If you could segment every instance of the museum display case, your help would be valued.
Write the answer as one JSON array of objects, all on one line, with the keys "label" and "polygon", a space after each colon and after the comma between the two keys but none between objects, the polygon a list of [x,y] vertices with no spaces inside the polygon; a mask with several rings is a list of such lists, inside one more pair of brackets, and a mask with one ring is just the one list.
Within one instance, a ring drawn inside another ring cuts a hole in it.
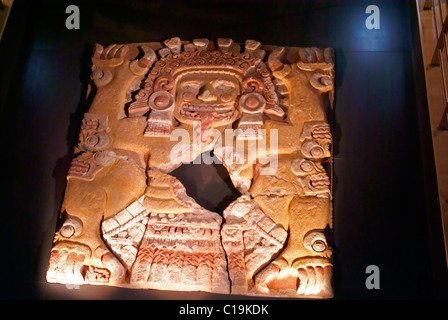
[{"label": "museum display case", "polygon": [[[443,173],[443,128],[436,129],[442,115],[435,96],[440,93],[429,81],[441,70],[427,47],[430,38],[426,23],[432,23],[434,4],[427,1],[187,1],[14,1],[0,43],[0,106],[4,123],[2,127],[3,145],[4,219],[1,233],[4,252],[2,297],[12,299],[112,299],[185,300],[268,299],[294,302],[308,300],[448,298],[448,280],[444,225],[446,221]],[[171,308],[170,312],[186,314],[193,303]],[[440,36],[447,28],[437,29]]]}]

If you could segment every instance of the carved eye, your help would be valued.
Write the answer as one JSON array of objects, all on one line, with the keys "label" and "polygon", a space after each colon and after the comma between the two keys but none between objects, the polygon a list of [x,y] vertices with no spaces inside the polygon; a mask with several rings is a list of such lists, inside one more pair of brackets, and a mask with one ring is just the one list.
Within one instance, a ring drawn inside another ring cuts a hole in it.
[{"label": "carved eye", "polygon": [[234,95],[229,92],[228,93],[224,93],[221,97],[221,100],[224,102],[230,102],[232,99],[233,101]]},{"label": "carved eye", "polygon": [[184,92],[182,95],[183,100],[187,101],[191,101],[195,99],[196,95],[192,92],[190,91],[186,91],[188,92]]}]

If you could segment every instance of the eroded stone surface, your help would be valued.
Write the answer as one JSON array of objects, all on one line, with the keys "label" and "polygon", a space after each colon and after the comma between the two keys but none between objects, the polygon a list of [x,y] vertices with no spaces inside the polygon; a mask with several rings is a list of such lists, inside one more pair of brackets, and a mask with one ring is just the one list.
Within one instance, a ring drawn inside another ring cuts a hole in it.
[{"label": "eroded stone surface", "polygon": [[[146,43],[104,46],[97,44],[92,55],[92,83],[96,88],[91,105],[82,122],[78,144],[67,178],[67,186],[61,211],[61,226],[55,235],[47,273],[47,281],[69,284],[92,284],[128,287],[255,295],[332,298],[332,252],[331,125],[326,118],[333,105],[334,75],[333,51],[329,48],[296,48],[265,45],[252,39],[240,44],[228,39],[183,41],[176,37],[160,43]],[[243,195],[228,206],[222,217],[199,206],[180,182],[169,174],[183,163],[190,162],[209,151],[225,166],[233,183]]]}]

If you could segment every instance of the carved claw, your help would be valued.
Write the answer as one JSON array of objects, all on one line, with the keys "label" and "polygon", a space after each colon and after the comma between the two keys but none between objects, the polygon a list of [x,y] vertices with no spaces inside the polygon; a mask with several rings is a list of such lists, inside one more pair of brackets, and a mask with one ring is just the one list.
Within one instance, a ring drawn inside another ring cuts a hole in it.
[{"label": "carved claw", "polygon": [[146,46],[142,46],[142,50],[144,51],[144,56],[140,59],[138,63],[140,67],[145,68],[149,68],[156,59],[156,55],[154,51],[150,48]]},{"label": "carved claw", "polygon": [[80,284],[84,283],[84,280],[81,271],[85,257],[84,253],[78,253],[74,251],[70,251],[66,249],[54,249],[51,253],[49,263],[49,267],[47,273],[47,282],[55,282],[71,284]]},{"label": "carved claw", "polygon": [[91,251],[89,247],[78,243],[65,241],[56,243],[51,252],[46,277],[48,282],[53,282],[71,284],[84,284],[84,278],[82,272],[85,262],[90,260],[91,255]]},{"label": "carved claw", "polygon": [[264,110],[264,113],[271,116],[278,117],[283,119],[286,115],[285,111],[280,107],[276,105],[271,104],[267,106],[266,106]]},{"label": "carved claw", "polygon": [[101,45],[97,43],[96,43],[94,47],[93,54],[93,58],[98,59],[100,59],[102,53],[104,49],[105,48]]},{"label": "carved claw", "polygon": [[113,77],[113,72],[108,68],[112,67],[116,67],[122,64],[126,55],[129,51],[129,47],[126,45],[118,45],[114,44],[110,45],[105,48],[99,44],[95,44],[92,56],[92,63],[93,61],[91,78],[94,82],[97,87],[105,86],[112,81]]},{"label": "carved claw", "polygon": [[297,295],[313,296],[317,296],[325,298],[333,297],[333,292],[331,284],[332,272],[332,267],[328,265],[324,267],[319,265],[315,266],[308,266],[299,268],[298,273],[299,285],[297,289]]},{"label": "carved claw", "polygon": [[277,79],[281,79],[285,77],[289,74],[291,70],[291,66],[289,64],[285,64],[281,62],[281,58],[283,57],[286,52],[286,51],[285,47],[281,47],[276,49],[269,55],[268,60],[268,65],[271,70],[272,70],[273,74]]},{"label": "carved claw", "polygon": [[280,59],[285,53],[286,50],[285,47],[281,47],[276,49],[269,55],[268,60],[268,64],[269,68],[273,71],[276,71],[280,70],[284,67],[284,63],[281,62]]},{"label": "carved claw", "polygon": [[114,44],[110,45],[105,48],[101,45],[99,44],[95,44],[92,57],[95,59],[106,60],[110,60],[116,58],[122,58],[124,59],[126,55],[130,50],[128,45],[118,45]]},{"label": "carved claw", "polygon": [[301,69],[307,71],[312,71],[317,69],[326,70],[332,70],[334,65],[333,60],[333,50],[330,48],[325,48],[324,50],[314,47],[309,48],[300,48],[298,52],[300,60],[296,65]]},{"label": "carved claw", "polygon": [[101,54],[100,59],[104,60],[109,59],[110,59],[113,57],[109,58],[108,59],[109,53],[110,52],[117,46],[116,44],[112,44],[112,45],[107,46],[103,51]]},{"label": "carved claw", "polygon": [[141,59],[132,61],[131,62],[129,66],[131,71],[136,74],[139,75],[144,75],[152,65],[157,59],[155,52],[150,48],[146,46],[141,47],[144,53],[144,55]]},{"label": "carved claw", "polygon": [[257,291],[264,294],[268,294],[280,296],[299,296],[323,298],[330,298],[334,295],[331,283],[332,275],[332,265],[310,264],[298,267],[292,267],[280,260],[276,260],[259,273],[255,279],[255,284]]},{"label": "carved claw", "polygon": [[109,281],[113,283],[121,282],[125,275],[125,269],[119,260],[110,252],[106,252],[102,257],[101,259],[104,266],[109,270],[111,274],[110,275]]},{"label": "carved claw", "polygon": [[121,58],[125,59],[126,55],[130,50],[128,46],[126,45],[122,45],[124,46],[121,46],[115,51],[114,56],[116,58]]},{"label": "carved claw", "polygon": [[300,48],[299,51],[299,55],[301,59],[304,63],[315,63],[324,62],[323,59],[323,54],[321,50],[315,47],[310,47],[312,48]]}]

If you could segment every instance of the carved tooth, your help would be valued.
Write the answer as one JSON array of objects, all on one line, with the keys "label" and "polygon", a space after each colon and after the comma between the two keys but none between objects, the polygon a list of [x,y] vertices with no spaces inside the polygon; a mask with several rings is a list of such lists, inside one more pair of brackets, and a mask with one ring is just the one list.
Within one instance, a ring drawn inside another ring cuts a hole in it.
[{"label": "carved tooth", "polygon": [[107,233],[116,228],[119,227],[119,224],[117,220],[116,221],[113,217],[103,221],[102,225],[102,229],[103,233]]},{"label": "carved tooth", "polygon": [[299,53],[300,60],[296,65],[301,69],[307,71],[313,71],[319,69],[326,71],[330,71],[333,67],[333,51],[330,47],[323,50],[319,48],[315,47],[310,48],[299,48],[298,55]]},{"label": "carved tooth", "polygon": [[[280,107],[278,105],[270,104],[265,107],[264,112],[265,114],[270,115],[281,118],[284,118],[286,115],[285,111]],[[286,101],[288,101],[287,99]],[[284,103],[283,105],[285,105]]]}]

